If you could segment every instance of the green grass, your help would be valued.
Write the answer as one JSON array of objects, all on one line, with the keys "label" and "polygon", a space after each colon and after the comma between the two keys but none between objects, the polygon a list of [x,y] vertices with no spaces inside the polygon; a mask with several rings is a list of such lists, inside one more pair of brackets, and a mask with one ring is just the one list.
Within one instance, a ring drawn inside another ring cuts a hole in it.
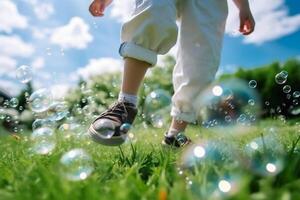
[{"label": "green grass", "polygon": [[[285,152],[285,163],[283,171],[276,176],[265,177],[257,175],[241,165],[235,166],[227,160],[223,161],[221,166],[210,163],[198,166],[190,170],[178,171],[178,162],[183,150],[164,149],[160,144],[164,129],[145,128],[139,125],[130,131],[136,136],[132,143],[128,142],[119,148],[102,146],[85,139],[64,139],[62,132],[57,132],[57,146],[51,155],[44,156],[27,153],[31,143],[25,134],[18,140],[10,136],[0,136],[0,200],[11,199],[15,200],[38,199],[68,199],[72,200],[81,199],[162,199],[217,199],[210,190],[214,178],[218,175],[230,174],[239,175],[239,188],[231,195],[221,195],[220,198],[237,199],[300,199],[300,153],[296,150],[299,146],[296,142],[300,129],[299,125],[288,125],[270,121],[266,121],[254,128],[245,130],[243,134],[224,133],[220,134],[194,127],[188,128],[187,133],[195,140],[216,139],[237,148],[237,155],[243,155],[243,146],[251,140],[265,133],[265,127],[276,126],[278,138],[284,146]],[[84,181],[74,182],[66,180],[60,172],[60,165],[59,160],[64,153],[74,148],[83,148],[92,156],[94,163],[94,172]],[[227,147],[223,147],[225,152]]]}]

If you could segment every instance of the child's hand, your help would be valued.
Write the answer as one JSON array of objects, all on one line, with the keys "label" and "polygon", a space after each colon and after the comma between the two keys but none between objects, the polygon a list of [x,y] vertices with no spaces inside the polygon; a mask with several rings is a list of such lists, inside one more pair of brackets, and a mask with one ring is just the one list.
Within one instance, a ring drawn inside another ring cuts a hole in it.
[{"label": "child's hand", "polygon": [[249,7],[248,7],[244,9],[242,7],[240,10],[240,15],[239,13],[240,21],[240,26],[239,30],[243,35],[247,35],[251,34],[254,30],[255,26],[255,21],[253,17]]},{"label": "child's hand", "polygon": [[90,13],[94,16],[97,17],[101,16],[100,17],[104,15],[104,11],[107,6],[111,4],[112,0],[94,0],[91,4],[89,8]]}]

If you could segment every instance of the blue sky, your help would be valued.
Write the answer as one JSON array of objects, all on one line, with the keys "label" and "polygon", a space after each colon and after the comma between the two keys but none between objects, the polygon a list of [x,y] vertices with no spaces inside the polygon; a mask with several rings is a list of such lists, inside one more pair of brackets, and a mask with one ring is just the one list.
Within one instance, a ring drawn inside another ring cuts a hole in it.
[{"label": "blue sky", "polygon": [[[31,66],[35,70],[34,79],[36,87],[53,86],[67,86],[75,82],[80,77],[87,79],[92,75],[121,70],[122,62],[118,54],[120,29],[122,22],[128,18],[133,5],[132,0],[116,0],[107,11],[104,18],[94,18],[88,13],[89,0],[74,0],[70,1],[52,0],[0,0],[0,41],[2,48],[0,52],[0,87],[10,90],[23,86],[14,78],[14,72],[16,68],[23,64]],[[249,0],[257,23],[256,32],[246,39],[233,33],[237,30],[238,24],[237,12],[230,0],[228,0],[230,13],[228,20],[222,55],[222,59],[220,67],[221,71],[233,71],[238,65],[248,68],[255,67],[275,61],[283,61],[287,59],[300,56],[300,8],[296,0]],[[171,50],[171,54],[175,53],[176,49]]]}]

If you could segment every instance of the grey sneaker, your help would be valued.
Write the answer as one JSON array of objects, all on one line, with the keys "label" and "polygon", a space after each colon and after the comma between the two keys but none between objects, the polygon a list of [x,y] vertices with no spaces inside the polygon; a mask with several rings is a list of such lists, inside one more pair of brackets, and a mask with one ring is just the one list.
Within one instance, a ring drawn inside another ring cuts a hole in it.
[{"label": "grey sneaker", "polygon": [[191,140],[188,138],[182,133],[178,133],[176,136],[172,137],[167,136],[167,133],[165,133],[164,140],[163,139],[162,144],[163,146],[172,147],[178,148],[183,147],[191,143]]},{"label": "grey sneaker", "polygon": [[[117,146],[123,144],[126,139],[126,135],[129,129],[128,126],[130,126],[133,122],[137,113],[137,109],[134,104],[129,103],[125,102],[116,102],[105,111],[98,117],[94,121],[90,126],[88,132],[92,139],[96,142],[104,145],[113,146]],[[121,128],[124,123],[127,128]]]}]

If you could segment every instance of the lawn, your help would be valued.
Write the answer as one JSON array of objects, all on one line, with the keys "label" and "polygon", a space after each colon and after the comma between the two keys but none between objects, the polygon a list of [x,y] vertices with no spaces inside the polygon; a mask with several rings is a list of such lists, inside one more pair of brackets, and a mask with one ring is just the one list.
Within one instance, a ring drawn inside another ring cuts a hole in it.
[{"label": "lawn", "polygon": [[[212,157],[207,160],[196,160],[191,168],[183,167],[183,155],[187,155],[187,150],[178,150],[165,148],[160,145],[164,129],[155,129],[138,125],[131,130],[131,140],[120,147],[107,147],[99,145],[84,137],[79,137],[64,138],[64,132],[57,131],[56,135],[57,141],[56,147],[50,155],[36,155],[29,152],[31,141],[25,132],[20,139],[2,134],[0,141],[0,200],[11,199],[15,200],[40,199],[68,199],[72,200],[81,199],[157,199],[161,200],[170,199],[174,200],[185,199],[280,199],[284,200],[295,199],[300,199],[300,155],[299,146],[296,142],[300,134],[300,125],[296,123],[284,123],[280,121],[264,121],[254,127],[232,132],[225,129],[216,133],[210,130],[191,126],[186,132],[195,142],[212,141],[217,141],[217,150],[222,153],[217,157]],[[61,169],[60,159],[64,153],[75,148],[82,148],[92,156],[94,170],[91,175],[84,180],[78,181],[71,181],[66,179]],[[257,173],[259,168],[260,160],[256,158],[264,159],[267,155],[282,161],[282,168],[278,174],[269,174]],[[271,144],[270,154],[261,151],[259,156],[255,154],[248,155],[244,146],[255,138],[263,138],[264,144]],[[233,182],[224,182],[225,177],[232,178]],[[255,165],[246,165],[251,159]],[[284,153],[277,150],[282,147]]]}]

